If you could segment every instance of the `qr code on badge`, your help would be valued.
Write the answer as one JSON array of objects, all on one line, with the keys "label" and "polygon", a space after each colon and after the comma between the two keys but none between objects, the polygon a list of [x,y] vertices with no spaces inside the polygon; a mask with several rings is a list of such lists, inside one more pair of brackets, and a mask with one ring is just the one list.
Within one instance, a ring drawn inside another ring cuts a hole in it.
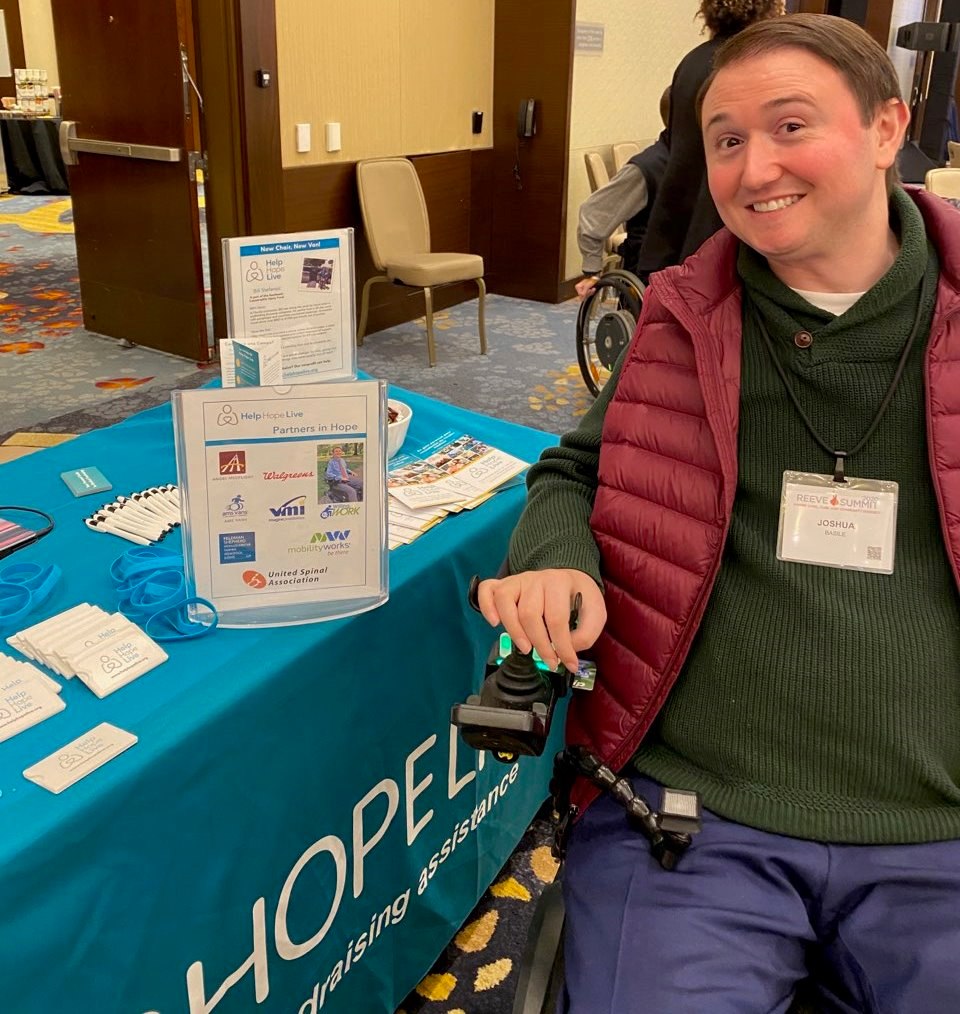
[{"label": "qr code on badge", "polygon": [[882,561],[882,547],[876,546],[867,546],[867,561]]}]

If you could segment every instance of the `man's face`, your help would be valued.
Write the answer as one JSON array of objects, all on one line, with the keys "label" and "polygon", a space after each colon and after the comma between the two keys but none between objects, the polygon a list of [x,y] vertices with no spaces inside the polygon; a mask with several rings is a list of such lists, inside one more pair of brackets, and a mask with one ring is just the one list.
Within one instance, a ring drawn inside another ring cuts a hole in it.
[{"label": "man's face", "polygon": [[702,119],[710,190],[723,221],[735,235],[767,258],[777,275],[800,288],[818,288],[813,282],[830,278],[832,269],[858,249],[863,253],[883,247],[888,237],[885,171],[896,156],[907,120],[899,100],[883,107],[871,124],[864,126],[859,106],[842,75],[829,64],[803,49],[786,48],[728,65],[718,73],[703,102]]}]

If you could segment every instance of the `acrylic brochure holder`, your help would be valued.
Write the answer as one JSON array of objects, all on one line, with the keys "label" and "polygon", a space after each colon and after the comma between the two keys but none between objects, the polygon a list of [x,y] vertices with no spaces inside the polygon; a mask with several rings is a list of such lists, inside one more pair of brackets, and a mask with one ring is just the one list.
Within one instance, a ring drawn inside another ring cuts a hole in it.
[{"label": "acrylic brochure holder", "polygon": [[189,594],[212,601],[220,614],[220,627],[293,625],[347,616],[381,606],[388,599],[388,556],[386,532],[386,382],[372,381],[178,391],[172,395],[178,475],[183,515],[184,555]]},{"label": "acrylic brochure holder", "polygon": [[228,338],[220,342],[222,384],[224,388],[356,379],[354,240],[353,229],[332,230],[227,238],[222,241],[227,316]]}]

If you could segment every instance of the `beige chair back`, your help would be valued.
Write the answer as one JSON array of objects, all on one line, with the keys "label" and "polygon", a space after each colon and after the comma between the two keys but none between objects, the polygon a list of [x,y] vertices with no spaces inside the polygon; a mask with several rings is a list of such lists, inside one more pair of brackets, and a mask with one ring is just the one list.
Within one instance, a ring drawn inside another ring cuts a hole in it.
[{"label": "beige chair back", "polygon": [[615,144],[612,147],[612,154],[615,172],[619,172],[628,161],[641,150],[640,146],[635,142],[628,141]]},{"label": "beige chair back", "polygon": [[949,167],[935,168],[928,171],[925,178],[925,188],[932,193],[943,197],[960,198],[960,168]]},{"label": "beige chair back", "polygon": [[948,141],[948,167],[960,167],[960,142]]},{"label": "beige chair back", "polygon": [[585,165],[591,192],[595,192],[601,187],[605,185],[609,182],[609,174],[603,159],[599,153],[592,151],[584,152]]},{"label": "beige chair back", "polygon": [[373,260],[378,270],[383,271],[387,265],[405,256],[430,252],[430,232],[425,199],[420,182],[412,162],[403,158],[385,158],[359,161],[357,165],[357,179],[359,196],[366,232],[366,236]]}]

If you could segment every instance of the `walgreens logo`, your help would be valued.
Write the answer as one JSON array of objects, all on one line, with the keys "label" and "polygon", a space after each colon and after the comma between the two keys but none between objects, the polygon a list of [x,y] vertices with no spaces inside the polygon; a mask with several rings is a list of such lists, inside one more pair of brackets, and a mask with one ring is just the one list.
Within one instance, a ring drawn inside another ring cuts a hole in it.
[{"label": "walgreens logo", "polygon": [[313,478],[315,475],[314,471],[282,472],[270,471],[262,472],[263,480],[274,481],[286,481],[290,479],[294,479]]}]

